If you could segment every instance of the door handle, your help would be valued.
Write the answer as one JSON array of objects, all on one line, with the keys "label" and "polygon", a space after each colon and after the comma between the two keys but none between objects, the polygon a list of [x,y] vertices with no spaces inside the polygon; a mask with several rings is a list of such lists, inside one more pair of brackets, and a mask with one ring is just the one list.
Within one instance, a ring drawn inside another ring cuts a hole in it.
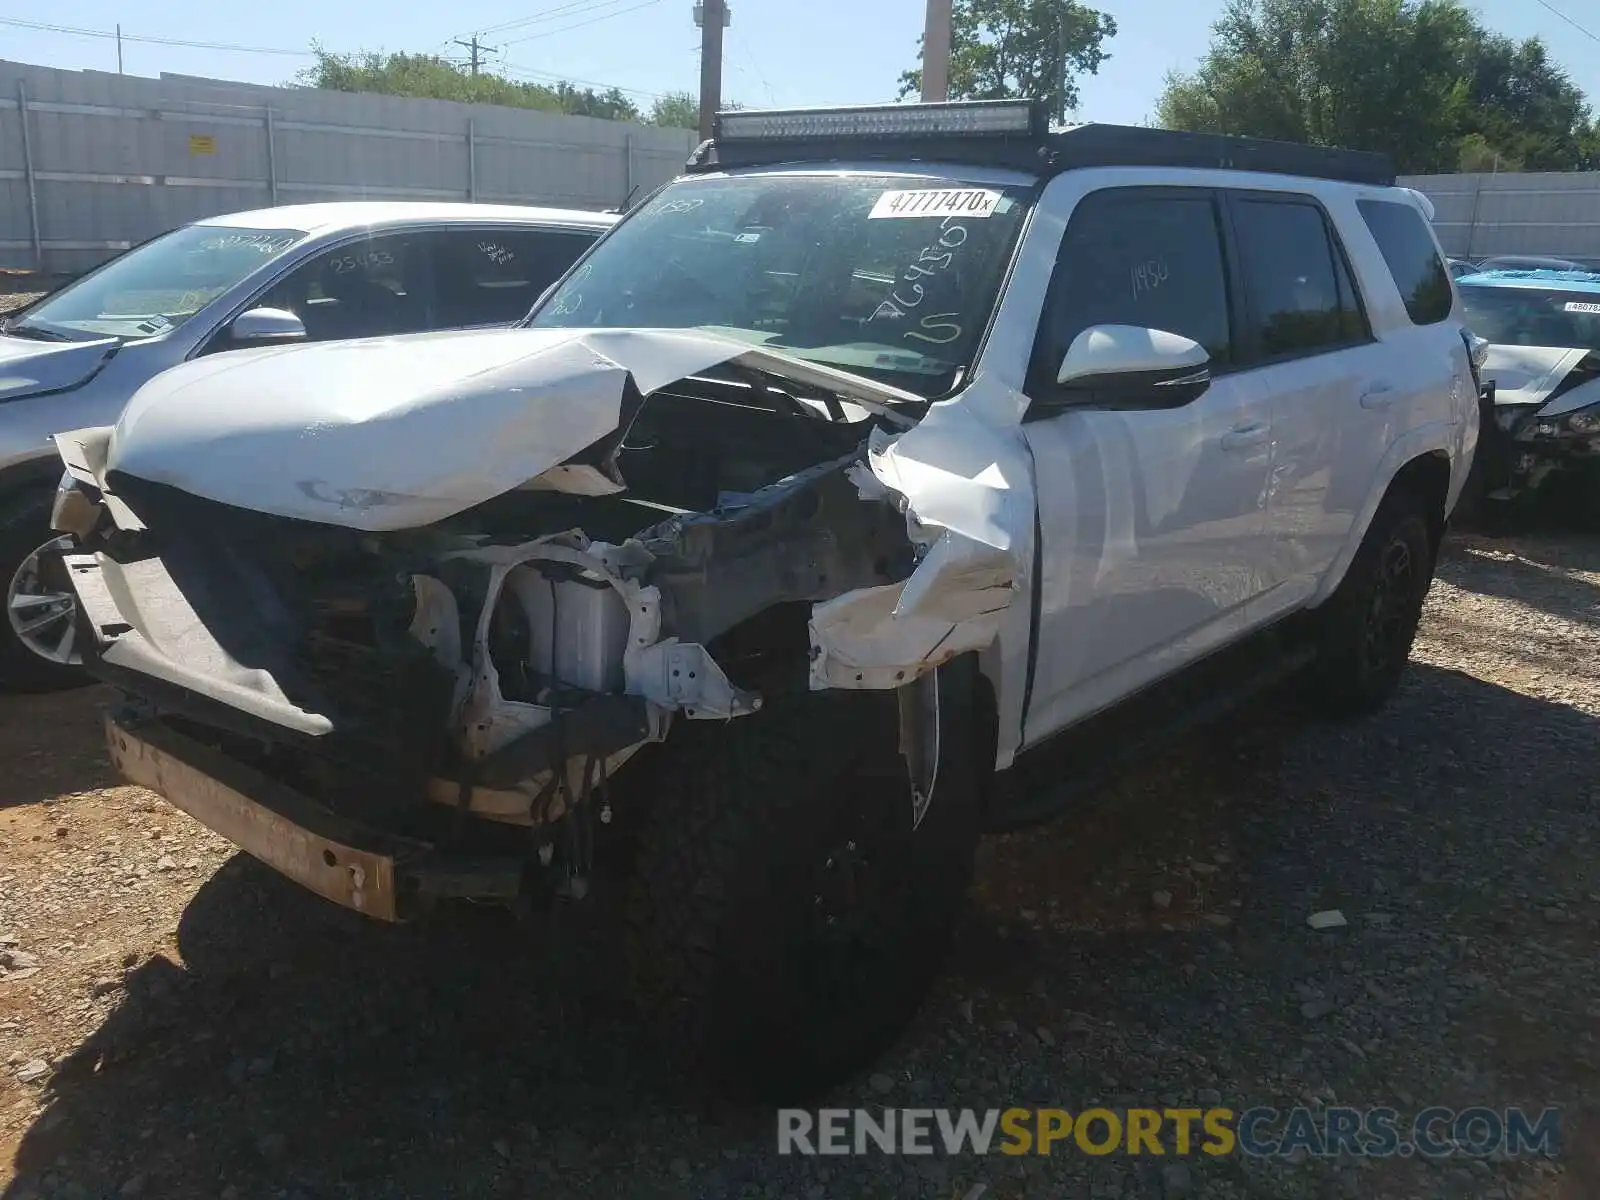
[{"label": "door handle", "polygon": [[1236,426],[1220,438],[1221,448],[1226,451],[1235,451],[1259,445],[1266,441],[1270,433],[1270,427],[1265,421]]},{"label": "door handle", "polygon": [[1360,405],[1369,410],[1383,410],[1388,408],[1393,401],[1395,394],[1393,386],[1385,382],[1379,382],[1360,395]]}]

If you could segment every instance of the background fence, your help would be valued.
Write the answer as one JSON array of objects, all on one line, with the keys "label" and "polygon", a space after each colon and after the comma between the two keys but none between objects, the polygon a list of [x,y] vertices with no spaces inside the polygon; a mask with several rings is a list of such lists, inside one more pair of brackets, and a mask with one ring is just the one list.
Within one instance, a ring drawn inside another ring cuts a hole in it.
[{"label": "background fence", "polygon": [[693,146],[694,132],[493,106],[236,83],[169,75],[155,79],[0,62],[0,265],[67,274],[86,269],[127,246],[199,217],[271,205],[342,199],[436,199],[523,203],[598,210],[619,207],[677,174]]},{"label": "background fence", "polygon": [[[274,204],[364,198],[477,200],[594,209],[619,207],[677,174],[693,145],[695,133],[521,109],[296,88],[278,88],[173,75],[148,78],[0,62],[0,265],[67,275],[86,269],[125,247],[198,217]],[[1401,181],[1428,194],[1437,208],[1436,228],[1448,254],[1472,258],[1516,252],[1600,261],[1600,173],[1502,173],[1411,176]]]},{"label": "background fence", "polygon": [[1436,207],[1435,227],[1447,254],[1477,260],[1494,254],[1530,254],[1600,262],[1600,172],[1548,173],[1492,173],[1412,176],[1400,181],[1428,195]]}]

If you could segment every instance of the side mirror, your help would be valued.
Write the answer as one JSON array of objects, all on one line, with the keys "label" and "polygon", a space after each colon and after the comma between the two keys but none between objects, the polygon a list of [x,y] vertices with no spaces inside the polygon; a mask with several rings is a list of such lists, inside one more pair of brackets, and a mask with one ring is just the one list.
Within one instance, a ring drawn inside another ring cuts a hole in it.
[{"label": "side mirror", "polygon": [[240,314],[228,327],[228,341],[235,347],[268,345],[305,340],[306,327],[297,315],[287,310],[270,308],[255,308]]},{"label": "side mirror", "polygon": [[1042,407],[1048,410],[1085,406],[1156,409],[1177,408],[1192,402],[1210,388],[1209,353],[1192,339],[1166,331],[1123,325],[1096,325],[1079,333],[1066,353],[1057,374],[1055,394]]}]

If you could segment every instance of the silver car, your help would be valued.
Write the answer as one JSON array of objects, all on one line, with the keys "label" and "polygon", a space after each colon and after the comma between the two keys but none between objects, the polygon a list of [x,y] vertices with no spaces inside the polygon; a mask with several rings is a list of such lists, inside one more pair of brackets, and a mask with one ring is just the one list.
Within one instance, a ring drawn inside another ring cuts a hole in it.
[{"label": "silver car", "polygon": [[494,205],[403,202],[340,202],[280,207],[209,218],[156,237],[0,323],[0,582],[6,582],[6,620],[0,622],[0,690],[41,692],[83,681],[76,669],[74,604],[61,572],[49,519],[60,463],[49,434],[112,423],[130,395],[155,374],[196,356],[282,342],[330,340],[512,323],[617,218],[610,214]]}]

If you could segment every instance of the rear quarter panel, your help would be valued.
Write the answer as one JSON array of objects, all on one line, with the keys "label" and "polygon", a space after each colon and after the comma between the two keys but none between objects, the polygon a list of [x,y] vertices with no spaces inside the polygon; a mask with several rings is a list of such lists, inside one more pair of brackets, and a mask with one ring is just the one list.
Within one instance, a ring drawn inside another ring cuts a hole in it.
[{"label": "rear quarter panel", "polygon": [[1311,602],[1320,604],[1337,588],[1397,474],[1411,461],[1426,454],[1443,455],[1450,464],[1450,482],[1445,500],[1446,514],[1455,504],[1468,473],[1478,437],[1477,397],[1463,334],[1462,304],[1452,282],[1452,312],[1443,320],[1429,325],[1414,325],[1395,281],[1357,205],[1362,198],[1414,204],[1403,191],[1338,185],[1323,197],[1349,254],[1375,338],[1369,386],[1388,385],[1392,397],[1386,407],[1366,413],[1380,424],[1375,441],[1342,457],[1338,465],[1345,486],[1359,489],[1359,497],[1350,497],[1355,518],[1343,545],[1330,563]]}]

